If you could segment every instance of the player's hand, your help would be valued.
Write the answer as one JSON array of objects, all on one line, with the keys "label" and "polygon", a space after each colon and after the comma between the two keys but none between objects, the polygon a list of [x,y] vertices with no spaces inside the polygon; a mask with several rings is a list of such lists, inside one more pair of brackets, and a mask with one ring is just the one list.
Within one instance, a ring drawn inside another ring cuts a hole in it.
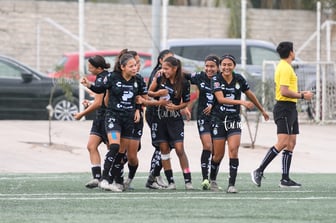
[{"label": "player's hand", "polygon": [[141,117],[140,112],[140,111],[138,108],[135,112],[134,117],[134,122],[137,123],[139,122]]},{"label": "player's hand", "polygon": [[264,111],[263,110],[262,114],[266,122],[267,121],[269,120],[269,115]]},{"label": "player's hand", "polygon": [[307,100],[311,100],[313,97],[314,95],[315,94],[310,91],[301,91],[303,92],[300,92],[304,94],[304,98],[302,99]]},{"label": "player's hand", "polygon": [[80,120],[83,116],[82,117],[81,113],[77,113],[72,116],[77,120]]},{"label": "player's hand", "polygon": [[90,88],[91,84],[89,80],[88,81],[87,77],[83,77],[80,83],[84,86],[88,88]]},{"label": "player's hand", "polygon": [[210,115],[212,107],[212,106],[210,103],[203,111],[204,114],[206,115]]},{"label": "player's hand", "polygon": [[243,107],[244,106],[249,109],[253,109],[254,108],[254,104],[252,102],[248,101],[244,101],[243,103]]},{"label": "player's hand", "polygon": [[191,114],[188,108],[187,107],[183,109],[181,109],[181,114],[185,116],[187,121],[190,121],[191,119]]}]

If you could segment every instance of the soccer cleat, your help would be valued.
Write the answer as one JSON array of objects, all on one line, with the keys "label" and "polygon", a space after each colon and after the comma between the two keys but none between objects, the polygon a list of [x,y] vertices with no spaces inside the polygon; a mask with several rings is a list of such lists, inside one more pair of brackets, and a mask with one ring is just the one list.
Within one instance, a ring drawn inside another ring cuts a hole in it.
[{"label": "soccer cleat", "polygon": [[302,185],[290,179],[282,179],[280,182],[279,187],[284,188],[300,188]]},{"label": "soccer cleat", "polygon": [[175,183],[169,183],[169,185],[164,189],[171,190],[176,190],[176,186]]},{"label": "soccer cleat", "polygon": [[121,190],[114,184],[109,184],[107,180],[103,179],[105,180],[103,180],[99,183],[99,187],[104,190],[116,192],[122,192],[122,190]]},{"label": "soccer cleat", "polygon": [[238,190],[234,187],[236,186],[228,186],[227,191],[227,193],[238,193]]},{"label": "soccer cleat", "polygon": [[209,190],[210,188],[210,183],[208,179],[207,179],[203,180],[203,182],[201,184],[202,191],[203,190]]},{"label": "soccer cleat", "polygon": [[255,170],[251,172],[251,176],[252,182],[258,186],[259,188],[261,185],[261,181],[263,177],[263,172],[258,170],[257,168],[256,170]]},{"label": "soccer cleat", "polygon": [[156,183],[163,188],[169,187],[168,186],[168,185],[164,180],[162,177],[163,176],[156,176],[155,179]]},{"label": "soccer cleat", "polygon": [[121,190],[122,191],[124,191],[124,185],[123,184],[115,183],[115,186]]},{"label": "soccer cleat", "polygon": [[210,190],[216,192],[218,192],[220,190],[219,186],[218,186],[216,181],[211,181],[210,184]]},{"label": "soccer cleat", "polygon": [[90,189],[98,187],[99,183],[99,179],[94,179],[90,180],[87,184],[86,182],[85,187],[90,188]]},{"label": "soccer cleat", "polygon": [[191,182],[187,182],[189,183],[185,183],[185,189],[188,190],[193,190],[194,189]]},{"label": "soccer cleat", "polygon": [[152,181],[148,181],[150,180],[147,181],[145,186],[150,189],[164,189],[158,184],[156,183],[158,182]]},{"label": "soccer cleat", "polygon": [[133,190],[135,189],[131,187],[131,185],[132,179],[129,178],[124,181],[124,186],[123,186],[125,191],[128,190]]}]

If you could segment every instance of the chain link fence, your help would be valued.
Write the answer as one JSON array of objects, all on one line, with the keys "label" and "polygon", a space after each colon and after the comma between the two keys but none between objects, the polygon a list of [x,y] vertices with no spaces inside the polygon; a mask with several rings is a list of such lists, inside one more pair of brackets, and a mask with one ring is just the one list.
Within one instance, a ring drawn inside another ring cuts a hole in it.
[{"label": "chain link fence", "polygon": [[[307,121],[323,123],[336,123],[336,66],[334,62],[330,62],[322,61],[318,62],[312,61],[308,62],[294,61],[292,65],[298,78],[298,87],[299,91],[309,90],[313,92],[315,97],[310,101],[302,100],[298,100],[297,107],[299,114],[300,121]],[[259,88],[261,92],[262,102],[265,108],[271,112],[275,103],[274,90],[274,72],[278,61],[264,61],[263,64],[262,76]]]}]

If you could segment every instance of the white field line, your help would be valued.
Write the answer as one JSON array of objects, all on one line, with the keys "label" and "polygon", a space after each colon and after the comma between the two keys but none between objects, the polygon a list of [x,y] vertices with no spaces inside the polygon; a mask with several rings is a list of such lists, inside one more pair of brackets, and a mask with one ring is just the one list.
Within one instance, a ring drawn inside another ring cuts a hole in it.
[{"label": "white field line", "polygon": [[152,196],[148,196],[126,197],[122,197],[115,195],[117,196],[94,197],[5,197],[7,198],[1,197],[0,200],[5,201],[13,200],[17,201],[21,201],[50,200],[109,200],[113,199],[124,200],[163,200],[161,199],[168,200],[191,200],[189,199],[196,200],[239,200],[296,200],[294,201],[303,200],[336,200],[336,197],[310,197],[292,198],[288,198],[278,197],[280,198],[272,197],[208,197],[190,196],[182,197]]},{"label": "white field line", "polygon": [[[107,200],[111,199],[132,200],[149,200],[164,199],[168,200],[172,199],[179,200],[186,200],[190,199],[197,200],[336,200],[336,197],[320,196],[309,196],[310,193],[315,193],[312,191],[290,191],[246,191],[238,193],[240,194],[280,194],[285,193],[289,194],[291,193],[306,194],[306,197],[285,197],[263,196],[265,197],[257,196],[252,196],[242,197],[238,195],[234,197],[230,195],[226,196],[226,194],[222,192],[218,193],[200,191],[184,192],[180,191],[172,192],[154,192],[150,191],[146,192],[131,192],[115,193],[111,192],[93,193],[54,193],[22,194],[0,194],[0,200],[4,201],[13,200],[59,200]],[[326,193],[330,193],[330,191],[323,191]]]}]

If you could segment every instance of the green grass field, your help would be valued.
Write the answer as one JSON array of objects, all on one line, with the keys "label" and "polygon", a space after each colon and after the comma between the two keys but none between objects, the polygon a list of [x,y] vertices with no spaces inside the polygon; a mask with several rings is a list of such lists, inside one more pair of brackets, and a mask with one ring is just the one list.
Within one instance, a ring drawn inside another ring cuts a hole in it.
[{"label": "green grass field", "polygon": [[[144,188],[147,174],[138,173],[132,185],[135,189],[134,191],[118,193],[109,192],[98,189],[88,189],[83,186],[90,178],[90,173],[66,173],[62,174],[0,174],[0,223],[15,222],[35,222],[79,222],[83,223],[124,222],[202,222],[208,223],[213,222],[277,222],[281,223],[298,222],[336,222],[336,174],[291,174],[292,178],[303,184],[301,189],[284,189],[278,187],[280,173],[266,173],[260,189],[252,184],[249,173],[239,173],[236,185],[239,190],[239,194],[228,194],[224,191],[216,193],[198,189],[185,192],[181,173],[175,173],[175,178],[177,185],[177,191],[151,190]],[[219,173],[218,182],[221,187],[226,188],[227,180],[223,173]],[[193,181],[194,187],[199,187],[201,177],[199,173],[193,175]]]}]

